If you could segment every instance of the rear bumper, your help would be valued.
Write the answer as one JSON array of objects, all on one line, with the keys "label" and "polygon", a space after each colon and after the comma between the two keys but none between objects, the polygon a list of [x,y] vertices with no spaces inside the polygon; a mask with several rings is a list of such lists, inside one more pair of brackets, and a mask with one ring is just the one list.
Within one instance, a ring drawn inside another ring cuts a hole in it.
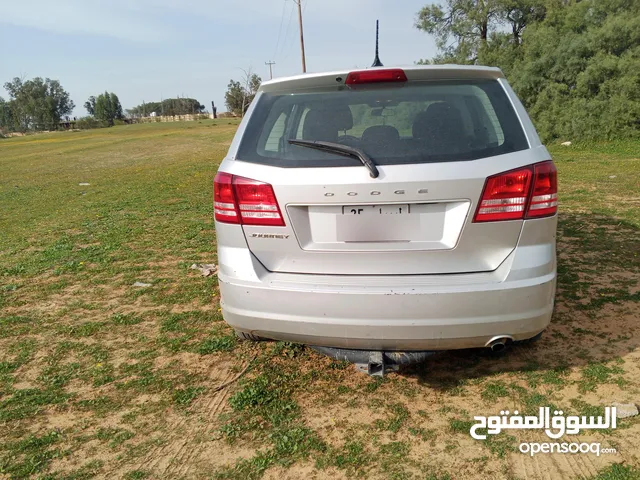
[{"label": "rear bumper", "polygon": [[311,292],[242,287],[220,281],[223,317],[235,329],[270,338],[314,345],[371,350],[432,350],[483,347],[495,336],[509,336],[516,340],[527,339],[544,330],[549,323],[553,308],[553,294],[555,290],[555,276],[548,276],[536,282],[523,283],[502,289],[485,289],[479,288],[448,292],[423,288],[408,292],[366,293]]},{"label": "rear bumper", "polygon": [[[232,252],[224,252],[224,247],[219,247],[221,305],[224,318],[234,329],[264,337],[321,346],[373,350],[435,350],[483,347],[496,336],[507,336],[517,341],[532,337],[546,328],[552,316],[556,283],[555,238],[552,243],[517,246],[498,269],[492,272],[454,275],[394,276],[336,276],[281,274],[266,271],[247,249],[236,249]],[[234,256],[234,269],[224,268],[227,255]]]}]

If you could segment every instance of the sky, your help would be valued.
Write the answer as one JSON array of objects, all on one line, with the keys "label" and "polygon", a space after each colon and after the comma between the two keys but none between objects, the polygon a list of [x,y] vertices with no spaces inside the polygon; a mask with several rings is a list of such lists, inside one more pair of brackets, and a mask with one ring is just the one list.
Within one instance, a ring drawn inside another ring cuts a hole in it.
[{"label": "sky", "polygon": [[[219,112],[225,111],[224,94],[230,79],[240,80],[249,67],[265,81],[270,77],[266,61],[276,61],[273,70],[274,78],[302,73],[301,67],[297,7],[292,0],[0,0],[0,44],[4,47],[0,57],[0,85],[16,77],[58,79],[76,104],[73,116],[86,116],[83,105],[87,98],[107,90],[116,93],[125,109],[146,102],[179,96],[195,97],[211,111],[211,101],[215,102]],[[314,72],[369,67],[374,59],[375,20],[380,19],[380,58],[385,66],[409,65],[422,58],[435,56],[434,38],[414,28],[416,14],[429,0],[302,0],[307,72]],[[0,96],[8,97],[0,86]]]}]

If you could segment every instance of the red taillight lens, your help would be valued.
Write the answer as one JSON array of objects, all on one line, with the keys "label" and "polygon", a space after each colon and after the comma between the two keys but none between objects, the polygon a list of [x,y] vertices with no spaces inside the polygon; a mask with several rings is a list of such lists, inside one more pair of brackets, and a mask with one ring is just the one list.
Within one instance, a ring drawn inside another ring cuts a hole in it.
[{"label": "red taillight lens", "polygon": [[227,173],[218,172],[215,177],[214,182],[214,209],[215,219],[221,222],[230,223],[240,223],[238,211],[232,184],[233,176]]},{"label": "red taillight lens", "polygon": [[557,171],[554,163],[550,161],[534,165],[534,182],[532,195],[527,212],[527,218],[533,218],[554,215],[557,211],[558,202],[557,191]]},{"label": "red taillight lens", "polygon": [[348,85],[356,85],[372,83],[393,82],[406,82],[407,78],[405,72],[401,69],[376,69],[372,70],[356,71],[349,73],[345,82]]},{"label": "red taillight lens", "polygon": [[214,182],[214,206],[215,218],[218,222],[253,225],[285,226],[272,186],[266,183],[225,173],[217,173]]},{"label": "red taillight lens", "polygon": [[530,187],[532,172],[529,168],[525,168],[489,177],[486,182],[479,206],[476,213],[474,221],[478,222],[523,219],[524,214]]},{"label": "red taillight lens", "polygon": [[487,178],[483,192],[473,222],[485,222],[509,220],[517,220],[525,218],[535,218],[554,215],[557,211],[557,176],[556,169],[552,161],[548,161],[492,176]]},{"label": "red taillight lens", "polygon": [[233,184],[240,212],[242,223],[248,225],[261,225],[284,226],[284,221],[281,214],[272,186],[269,184],[241,177],[234,176],[233,180]]}]

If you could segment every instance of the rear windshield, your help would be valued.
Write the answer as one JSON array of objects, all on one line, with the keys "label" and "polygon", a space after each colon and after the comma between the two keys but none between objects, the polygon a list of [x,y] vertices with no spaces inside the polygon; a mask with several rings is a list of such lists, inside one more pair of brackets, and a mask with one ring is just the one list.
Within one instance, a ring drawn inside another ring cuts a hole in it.
[{"label": "rear windshield", "polygon": [[239,160],[282,167],[319,167],[360,165],[359,160],[290,144],[288,139],[319,140],[360,148],[379,165],[439,162],[470,160],[527,149],[528,144],[519,121],[503,88],[496,80],[452,82],[413,82],[396,87],[361,89],[338,88],[295,92],[287,94],[262,94],[258,99],[236,156]]}]

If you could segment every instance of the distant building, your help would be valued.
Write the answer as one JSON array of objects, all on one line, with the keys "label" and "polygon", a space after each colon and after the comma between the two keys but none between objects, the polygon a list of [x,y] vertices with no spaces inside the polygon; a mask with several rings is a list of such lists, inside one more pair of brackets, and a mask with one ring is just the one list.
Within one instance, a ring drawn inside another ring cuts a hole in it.
[{"label": "distant building", "polygon": [[158,114],[154,111],[155,112],[152,112],[148,115],[151,117],[156,117],[157,115]]}]

